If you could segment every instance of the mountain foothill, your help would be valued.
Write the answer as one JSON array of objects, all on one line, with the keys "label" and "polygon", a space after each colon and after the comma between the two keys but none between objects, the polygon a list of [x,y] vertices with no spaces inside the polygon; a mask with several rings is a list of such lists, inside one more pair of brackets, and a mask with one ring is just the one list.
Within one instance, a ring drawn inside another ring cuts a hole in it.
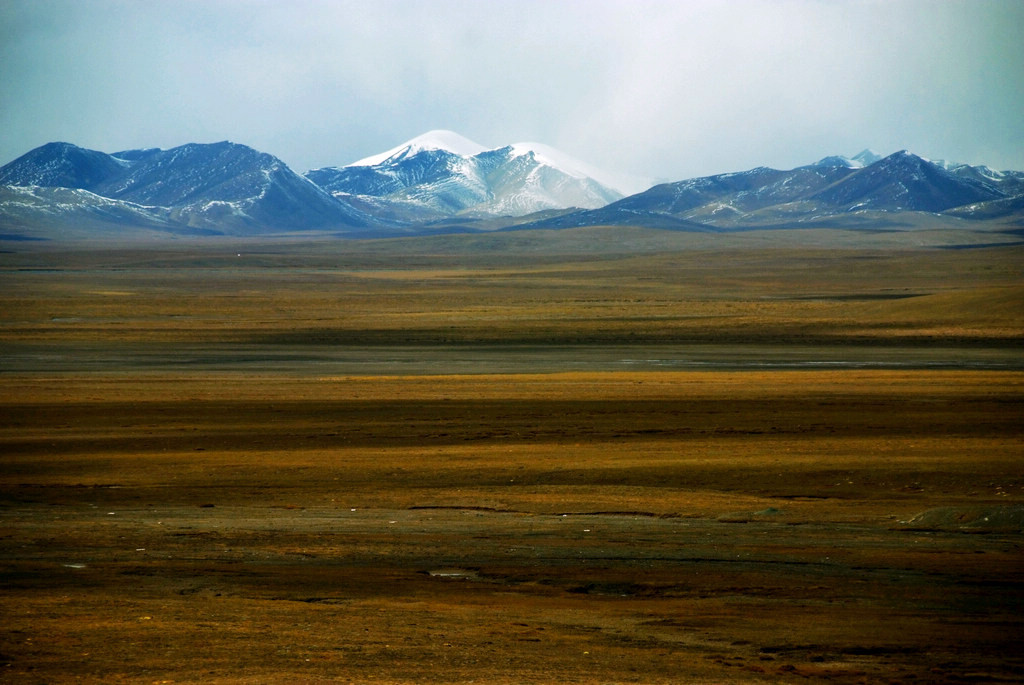
[{"label": "mountain foothill", "polygon": [[489,149],[449,131],[431,131],[386,151],[343,166],[317,168],[300,175],[275,156],[237,143],[188,144],[166,150],[154,148],[105,153],[62,142],[47,143],[0,167],[0,240],[127,238],[149,235],[187,236],[332,235],[343,237],[381,237],[525,229],[555,229],[594,226],[631,226],[682,231],[720,232],[775,228],[871,228],[917,225],[922,218],[942,216],[947,222],[989,222],[1013,228],[1024,225],[1024,172],[928,160],[904,150],[883,157],[867,150],[851,158],[835,155],[789,170],[762,168],[659,184],[602,171],[539,143],[517,143]]}]

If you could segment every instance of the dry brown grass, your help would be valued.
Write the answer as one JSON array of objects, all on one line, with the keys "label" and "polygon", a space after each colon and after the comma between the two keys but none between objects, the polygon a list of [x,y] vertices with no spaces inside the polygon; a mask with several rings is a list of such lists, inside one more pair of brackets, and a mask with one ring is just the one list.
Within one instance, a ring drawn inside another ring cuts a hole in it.
[{"label": "dry brown grass", "polygon": [[49,254],[58,269],[23,270],[27,257],[8,256],[0,307],[4,315],[3,341],[196,342],[320,345],[479,343],[761,343],[938,342],[975,344],[992,338],[1018,344],[1024,336],[1021,248],[996,250],[910,251],[847,250],[838,252],[776,250],[679,253],[644,257],[605,257],[551,263],[548,259],[510,256],[511,266],[440,256],[394,257],[403,268],[360,266],[358,257],[335,252],[214,258],[204,253]]},{"label": "dry brown grass", "polygon": [[[47,271],[18,271],[38,255],[5,255],[0,313],[0,587],[0,680],[12,682],[349,682],[394,683],[959,682],[1020,680],[1023,595],[1021,538],[1024,372],[971,370],[976,361],[1016,362],[1021,329],[1019,252],[730,252],[580,260],[542,258],[456,264],[442,254],[377,265],[373,256],[290,249],[246,268],[204,251],[66,254]],[[806,360],[806,340],[919,367],[936,355],[965,368],[786,371],[570,371],[592,346],[614,344],[639,359],[689,340],[704,343],[711,358],[744,348],[742,368],[769,350]],[[369,374],[356,357],[302,357],[312,348],[392,351],[411,339],[423,360],[416,373]],[[471,343],[552,373],[489,373],[495,363],[452,367],[451,348]],[[194,355],[226,360],[253,348],[297,359],[288,365],[183,362]]]}]

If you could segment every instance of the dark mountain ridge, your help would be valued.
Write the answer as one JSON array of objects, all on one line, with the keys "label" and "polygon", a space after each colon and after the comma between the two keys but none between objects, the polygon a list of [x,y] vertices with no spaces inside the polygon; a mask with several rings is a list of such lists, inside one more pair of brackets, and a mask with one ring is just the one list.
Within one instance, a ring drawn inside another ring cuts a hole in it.
[{"label": "dark mountain ridge", "polygon": [[101,199],[85,195],[65,196],[66,211],[79,214],[88,211],[88,207],[76,208],[75,203],[105,205],[108,210],[123,204],[112,216],[125,216],[129,223],[145,219],[146,225],[200,228],[226,233],[236,233],[361,228],[371,223],[368,217],[297,174],[276,157],[228,141],[209,144],[192,143],[167,150],[156,149],[128,151],[111,155],[60,142],[43,146],[0,168],[2,185],[56,187],[88,191]]},{"label": "dark mountain ridge", "polygon": [[992,172],[986,168],[960,165],[951,170],[905,151],[900,151],[860,168],[842,163],[845,158],[830,157],[809,165],[786,171],[760,167],[751,170],[666,183],[592,211],[580,211],[525,226],[531,228],[561,228],[594,225],[635,225],[668,227],[678,221],[680,230],[694,224],[702,230],[728,230],[774,226],[852,224],[851,219],[869,214],[907,212],[948,213],[952,216],[978,219],[1011,216],[1020,203],[1015,199],[1024,196],[1024,174],[1017,172]]},{"label": "dark mountain ridge", "polygon": [[939,166],[904,150],[893,154],[875,163],[855,171],[836,183],[812,195],[811,199],[819,200],[829,206],[851,211],[858,209],[878,209],[892,211],[908,210],[913,211],[939,212],[962,205],[1005,197],[994,185],[954,174]]},{"label": "dark mountain ridge", "polygon": [[86,149],[65,142],[53,142],[34,149],[8,164],[0,168],[0,185],[77,188],[92,191],[108,180],[124,172],[129,163],[105,153]]}]

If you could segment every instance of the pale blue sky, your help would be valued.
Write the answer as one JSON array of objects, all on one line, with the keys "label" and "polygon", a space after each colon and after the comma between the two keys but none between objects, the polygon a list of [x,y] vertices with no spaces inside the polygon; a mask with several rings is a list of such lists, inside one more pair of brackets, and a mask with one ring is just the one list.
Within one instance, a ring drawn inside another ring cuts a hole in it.
[{"label": "pale blue sky", "polygon": [[48,141],[61,140],[104,151],[229,139],[277,155],[296,170],[346,164],[434,128],[448,128],[491,148],[518,141],[541,141],[603,169],[673,180],[764,165],[788,169],[834,153],[852,155],[869,146],[884,154],[905,148],[927,157],[1024,170],[1024,0],[707,0],[376,0],[363,2],[296,0],[0,0],[0,164]]}]

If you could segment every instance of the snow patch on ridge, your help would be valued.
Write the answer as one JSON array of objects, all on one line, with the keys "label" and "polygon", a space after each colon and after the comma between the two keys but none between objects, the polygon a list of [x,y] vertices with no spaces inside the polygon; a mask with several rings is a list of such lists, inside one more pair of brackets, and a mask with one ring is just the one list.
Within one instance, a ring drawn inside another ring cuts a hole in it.
[{"label": "snow patch on ridge", "polygon": [[513,156],[525,156],[532,152],[536,161],[559,170],[568,175],[578,179],[589,178],[625,196],[631,195],[648,189],[654,185],[654,181],[650,179],[608,172],[585,163],[545,144],[534,142],[521,142],[510,145]]}]

